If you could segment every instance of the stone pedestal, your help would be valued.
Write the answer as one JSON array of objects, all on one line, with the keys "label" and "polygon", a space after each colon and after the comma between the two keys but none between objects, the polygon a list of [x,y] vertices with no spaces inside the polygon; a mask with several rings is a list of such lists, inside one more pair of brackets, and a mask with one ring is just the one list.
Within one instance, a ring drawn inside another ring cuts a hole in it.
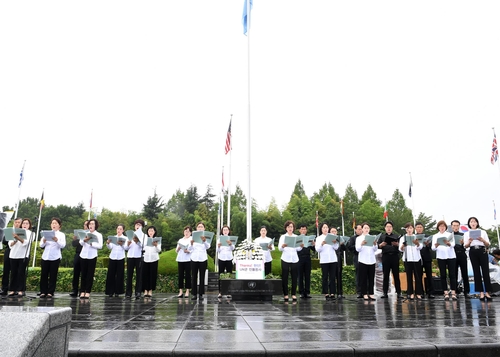
[{"label": "stone pedestal", "polygon": [[242,279],[220,279],[221,293],[224,295],[231,295],[233,301],[272,301],[273,295],[282,295],[282,281],[278,279],[248,280]]}]

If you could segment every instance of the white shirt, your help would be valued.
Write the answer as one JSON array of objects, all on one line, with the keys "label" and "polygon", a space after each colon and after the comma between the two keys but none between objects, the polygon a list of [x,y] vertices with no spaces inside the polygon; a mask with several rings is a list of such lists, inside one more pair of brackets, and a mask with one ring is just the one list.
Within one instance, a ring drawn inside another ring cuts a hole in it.
[{"label": "white shirt", "polygon": [[[229,245],[231,246],[225,246],[217,247],[216,251],[218,255],[218,259],[224,261],[228,261],[233,260],[233,256],[232,252],[235,248],[233,244]],[[228,236],[221,235],[220,238],[221,242],[226,237]]]},{"label": "white shirt", "polygon": [[151,263],[159,260],[159,253],[161,253],[161,246],[160,242],[157,242],[157,246],[148,246],[146,245],[144,249],[144,262],[149,263]]},{"label": "white shirt", "polygon": [[318,253],[319,253],[320,259],[320,264],[333,263],[337,262],[337,256],[336,251],[339,247],[339,243],[338,242],[333,245],[325,244],[323,246],[322,242],[326,239],[326,235],[323,234],[316,238],[315,248]]},{"label": "white shirt", "polygon": [[[107,248],[111,250],[109,258],[111,260],[123,260],[125,257],[125,246],[127,242],[125,242],[121,245],[120,245],[112,243],[106,244]],[[123,234],[122,236],[119,237],[123,237]]]},{"label": "white shirt", "polygon": [[19,240],[14,240],[9,242],[9,246],[11,249],[9,256],[10,259],[22,259],[28,256],[29,254],[28,247],[32,232],[30,230],[26,230],[26,237],[22,244]]},{"label": "white shirt", "polygon": [[127,252],[127,257],[130,258],[141,258],[142,250],[142,246],[140,242],[138,243],[136,243],[132,240],[130,245],[129,246],[127,241],[124,247],[124,248]]},{"label": "white shirt", "polygon": [[90,244],[86,242],[85,243],[83,239],[79,241],[82,246],[82,250],[79,256],[83,259],[93,259],[97,257],[97,251],[98,249],[102,249],[103,243],[103,239],[102,234],[97,231],[92,232],[88,232],[93,234],[97,237],[98,241],[99,242],[94,242]]},{"label": "white shirt", "polygon": [[191,261],[191,253],[188,249],[186,254],[186,252],[180,247],[180,245],[187,246],[189,250],[189,248],[192,238],[190,237],[184,237],[180,239],[179,239],[177,244],[177,248],[175,248],[180,250],[177,253],[176,261],[179,262],[187,262]]},{"label": "white shirt", "polygon": [[362,245],[362,243],[365,239],[365,235],[361,235],[356,238],[355,245],[356,250],[359,254],[358,255],[358,262],[362,263],[366,265],[372,265],[376,263],[375,252],[376,252],[378,248],[377,244],[376,244],[372,246]]},{"label": "white shirt", "polygon": [[[485,246],[484,243],[476,239],[473,239],[470,244],[470,247],[475,246]],[[481,230],[481,236],[488,244],[490,243],[489,238],[484,230]],[[464,244],[468,244],[470,237],[469,238],[470,233],[468,231],[466,232],[465,232],[463,237],[464,239]]]},{"label": "white shirt", "polygon": [[451,244],[450,246],[441,244],[436,248],[435,244],[436,244],[438,238],[442,237],[449,238],[450,234],[449,232],[442,233],[438,233],[433,236],[431,245],[431,249],[436,252],[436,258],[439,259],[455,259],[456,257],[454,246],[455,244],[454,239],[451,239]]},{"label": "white shirt", "polygon": [[[302,250],[302,247],[288,247],[282,248],[282,246],[285,242],[285,236],[288,236],[286,235],[282,235],[279,240],[278,246],[280,251],[282,252],[281,260],[282,260],[288,263],[296,263],[300,260],[298,258],[297,251],[298,251]],[[291,237],[296,237],[296,235],[292,233]]]},{"label": "white shirt", "polygon": [[[272,240],[273,239],[267,237],[267,236],[265,237],[259,237],[254,239],[254,243],[258,245],[259,245],[262,243],[264,243],[268,245],[271,244]],[[267,250],[263,250],[263,254],[265,263],[273,261],[272,260],[272,258],[271,251],[275,249],[273,244],[271,247],[271,249]]]},{"label": "white shirt", "polygon": [[211,246],[209,244],[206,240],[203,244],[195,242],[191,245],[191,243],[188,248],[188,249],[191,253],[191,261],[200,262],[206,261],[208,258],[206,250]]},{"label": "white shirt", "polygon": [[58,239],[57,243],[51,240],[44,241],[43,237],[40,241],[40,247],[45,248],[42,257],[43,260],[52,261],[57,260],[62,258],[61,251],[66,245],[66,241],[65,234],[59,231],[55,231],[55,235]]},{"label": "white shirt", "polygon": [[417,262],[421,260],[420,250],[422,249],[423,245],[423,243],[418,246],[411,246],[407,245],[403,250],[403,243],[405,240],[406,235],[405,235],[400,238],[399,245],[399,250],[404,253],[403,254],[403,259],[402,257],[403,262]]}]

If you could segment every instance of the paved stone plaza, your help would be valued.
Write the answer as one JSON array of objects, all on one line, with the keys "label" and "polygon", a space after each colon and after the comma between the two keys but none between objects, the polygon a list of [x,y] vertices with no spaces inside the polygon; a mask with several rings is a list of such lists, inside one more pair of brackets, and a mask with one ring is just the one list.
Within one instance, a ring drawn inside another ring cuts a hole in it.
[{"label": "paved stone plaza", "polygon": [[69,356],[104,356],[115,355],[124,356],[223,355],[282,356],[314,354],[328,356],[451,356],[498,356],[500,352],[500,329],[497,325],[500,312],[500,297],[491,302],[483,302],[478,299],[451,301],[443,301],[441,297],[434,300],[414,301],[399,301],[392,297],[387,300],[378,299],[374,302],[366,302],[351,295],[340,301],[326,301],[322,296],[286,303],[278,296],[270,303],[231,302],[224,299],[219,302],[215,295],[209,295],[201,302],[178,298],[171,294],[158,294],[149,300],[126,300],[114,297],[110,298],[100,294],[93,294],[90,300],[73,299],[66,294],[57,294],[54,299],[1,299],[0,304],[0,316],[5,306],[20,306],[28,310],[34,307],[71,307],[72,313],[69,349]]}]

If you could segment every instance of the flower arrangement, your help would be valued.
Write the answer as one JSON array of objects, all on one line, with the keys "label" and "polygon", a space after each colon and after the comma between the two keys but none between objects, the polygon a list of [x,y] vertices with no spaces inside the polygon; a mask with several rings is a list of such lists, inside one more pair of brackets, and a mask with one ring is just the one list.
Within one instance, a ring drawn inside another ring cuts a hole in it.
[{"label": "flower arrangement", "polygon": [[234,253],[234,260],[263,260],[264,256],[263,251],[260,245],[256,244],[245,239],[235,248]]}]

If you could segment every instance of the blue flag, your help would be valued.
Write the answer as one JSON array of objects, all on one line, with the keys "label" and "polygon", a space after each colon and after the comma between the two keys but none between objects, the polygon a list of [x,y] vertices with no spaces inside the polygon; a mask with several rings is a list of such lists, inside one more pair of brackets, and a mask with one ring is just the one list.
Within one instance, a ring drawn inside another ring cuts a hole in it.
[{"label": "blue flag", "polygon": [[242,18],[243,26],[243,34],[246,36],[249,28],[249,24],[248,20],[249,16],[247,16],[247,1],[250,1],[250,10],[252,9],[253,5],[253,0],[244,0],[244,5]]},{"label": "blue flag", "polygon": [[20,188],[22,184],[24,177],[23,173],[24,171],[25,162],[24,161],[23,165],[20,175],[20,179],[19,181],[18,188]]}]

